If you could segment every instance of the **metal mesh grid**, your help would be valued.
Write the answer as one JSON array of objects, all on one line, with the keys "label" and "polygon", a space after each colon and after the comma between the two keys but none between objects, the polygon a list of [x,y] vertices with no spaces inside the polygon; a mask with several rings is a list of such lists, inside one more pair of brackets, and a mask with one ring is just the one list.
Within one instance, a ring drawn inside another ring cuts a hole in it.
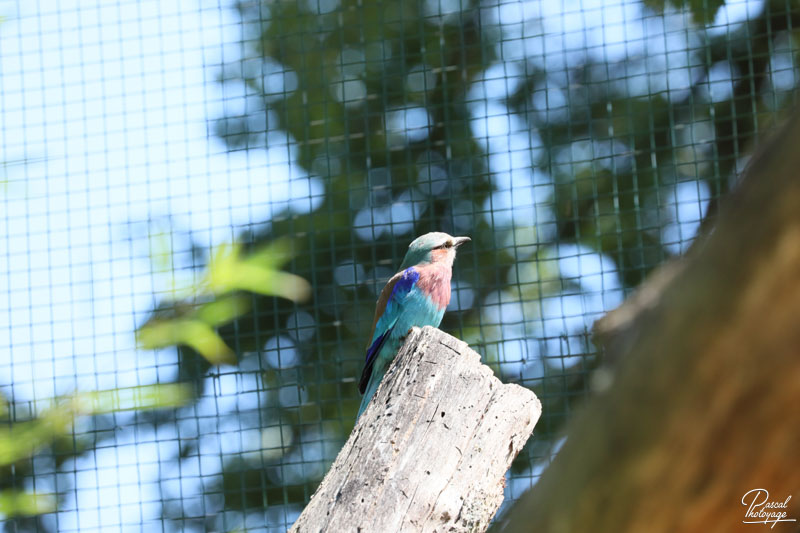
[{"label": "metal mesh grid", "polygon": [[618,305],[648,272],[708,230],[721,196],[734,184],[754,145],[796,101],[799,6],[789,0],[566,2],[444,0],[398,1],[315,0],[218,2],[117,0],[0,6],[0,161],[0,293],[0,520],[5,531],[285,530],[297,517],[352,428],[359,400],[356,385],[377,292],[397,267],[412,237],[434,229],[473,236],[456,261],[453,298],[441,328],[469,342],[503,379],[533,388],[545,406],[534,437],[512,467],[506,488],[509,502],[533,485],[561,444],[563,422],[592,389],[592,371],[602,362],[588,334],[593,320]]}]

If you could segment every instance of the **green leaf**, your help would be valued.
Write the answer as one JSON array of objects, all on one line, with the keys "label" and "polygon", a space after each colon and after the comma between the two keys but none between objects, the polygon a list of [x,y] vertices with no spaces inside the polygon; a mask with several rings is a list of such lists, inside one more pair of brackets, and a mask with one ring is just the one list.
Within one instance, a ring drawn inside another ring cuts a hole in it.
[{"label": "green leaf", "polygon": [[132,410],[171,408],[182,406],[191,398],[191,391],[186,385],[170,383],[148,385],[102,391],[84,392],[77,393],[71,396],[54,400],[53,405],[42,412],[36,419],[0,428],[0,466],[11,464],[34,454],[58,437],[66,435],[73,431],[74,422],[77,417]]},{"label": "green leaf", "polygon": [[268,296],[278,296],[294,301],[306,300],[310,293],[310,285],[301,277],[275,269],[287,261],[289,256],[287,240],[279,240],[274,243],[244,257],[239,243],[220,245],[209,263],[205,284],[213,294],[223,294],[237,290],[243,290]]},{"label": "green leaf", "polygon": [[16,516],[30,516],[54,512],[56,509],[57,498],[51,494],[41,494],[24,492],[10,489],[0,491],[0,515],[8,518]]},{"label": "green leaf", "polygon": [[265,269],[259,266],[245,262],[238,266],[240,277],[231,284],[231,289],[243,290],[267,296],[278,296],[292,301],[305,300],[310,293],[310,285],[302,278],[293,274]]},{"label": "green leaf", "polygon": [[137,331],[137,340],[140,347],[144,349],[157,349],[175,345],[185,345],[191,347],[213,364],[235,364],[236,358],[233,352],[211,326],[202,320],[190,318],[158,319],[148,322]]},{"label": "green leaf", "polygon": [[190,388],[184,384],[176,383],[168,383],[139,386],[102,391],[96,391],[76,394],[74,401],[79,405],[78,411],[82,414],[94,415],[133,410],[147,410],[152,409],[175,408],[186,404],[192,397]]},{"label": "green leaf", "polygon": [[208,300],[200,305],[183,305],[179,302],[172,305],[176,316],[153,318],[136,331],[138,345],[143,349],[157,349],[177,345],[184,345],[192,348],[213,364],[236,364],[236,356],[214,329],[229,323],[250,310],[250,301],[248,297],[231,293],[242,291],[269,296],[276,296],[297,302],[308,298],[311,288],[306,280],[296,275],[278,270],[291,257],[289,240],[280,239],[249,254],[244,254],[240,243],[221,244],[212,255],[204,280],[193,289],[194,301]]},{"label": "green leaf", "polygon": [[250,310],[250,301],[248,297],[240,295],[219,298],[204,304],[197,308],[195,315],[198,319],[213,327],[217,327],[232,321]]},{"label": "green leaf", "polygon": [[71,405],[67,402],[53,407],[34,420],[15,424],[14,426],[0,428],[0,466],[11,464],[23,458],[31,456],[59,435],[64,435],[71,431],[75,415]]}]

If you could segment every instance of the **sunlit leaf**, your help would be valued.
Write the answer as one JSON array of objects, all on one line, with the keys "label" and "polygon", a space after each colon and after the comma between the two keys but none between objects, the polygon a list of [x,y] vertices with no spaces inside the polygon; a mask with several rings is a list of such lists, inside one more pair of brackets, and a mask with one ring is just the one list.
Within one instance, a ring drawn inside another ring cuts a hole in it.
[{"label": "sunlit leaf", "polygon": [[34,454],[58,437],[69,434],[73,429],[74,422],[77,417],[138,409],[174,408],[185,404],[192,397],[189,388],[182,384],[154,384],[133,387],[91,392],[80,392],[70,396],[57,399],[34,420],[17,423],[9,427],[0,427],[0,466],[10,464]]},{"label": "sunlit leaf", "polygon": [[230,296],[220,298],[216,300],[206,303],[198,307],[195,313],[196,317],[210,326],[220,326],[233,320],[244,314],[250,310],[250,299],[244,296]]},{"label": "sunlit leaf", "polygon": [[191,347],[213,364],[233,364],[237,361],[235,355],[211,326],[202,320],[187,318],[177,318],[162,320],[152,320],[140,328],[137,332],[137,340],[140,347],[144,349],[157,349],[177,345],[185,345]]},{"label": "sunlit leaf", "polygon": [[49,443],[55,436],[66,434],[71,430],[75,415],[71,402],[63,402],[47,411],[35,420],[15,424],[14,426],[0,428],[0,466],[13,463],[23,458],[30,456]]},{"label": "sunlit leaf", "polygon": [[96,415],[123,411],[152,409],[173,408],[179,407],[187,403],[191,398],[191,391],[186,385],[178,383],[169,383],[165,384],[157,384],[83,393],[79,393],[74,400],[79,406],[79,413],[84,414]]},{"label": "sunlit leaf", "polygon": [[19,516],[30,516],[54,512],[56,508],[57,500],[55,496],[50,494],[41,494],[18,491],[10,489],[0,491],[0,516],[10,517]]},{"label": "sunlit leaf", "polygon": [[[172,317],[160,317],[152,319],[137,330],[137,342],[142,349],[157,349],[177,345],[190,346],[212,364],[235,364],[236,356],[214,329],[223,326],[250,311],[250,299],[246,296],[232,293],[243,291],[266,296],[276,296],[295,301],[307,299],[310,293],[310,284],[300,276],[277,270],[291,258],[291,240],[278,239],[271,243],[249,253],[244,253],[241,243],[225,243],[217,247],[212,254],[203,280],[190,290],[192,302],[205,301],[199,304],[177,301],[172,306]],[[156,250],[154,261],[169,256],[168,239],[161,238],[164,234],[157,234],[152,240],[152,248]],[[156,261],[161,268],[171,265],[163,261]]]},{"label": "sunlit leaf", "polygon": [[237,243],[220,245],[209,263],[206,281],[209,290],[217,295],[237,290],[243,290],[268,296],[277,296],[296,301],[306,300],[310,292],[310,285],[301,277],[275,269],[289,258],[288,245],[285,241],[278,241],[251,254],[243,256],[241,245]]},{"label": "sunlit leaf", "polygon": [[209,260],[208,271],[205,280],[210,290],[215,293],[224,293],[230,290],[231,280],[236,277],[236,266],[241,249],[241,245],[237,243],[224,243],[219,245]]},{"label": "sunlit leaf", "polygon": [[310,285],[302,278],[293,274],[265,269],[259,266],[247,263],[243,263],[238,266],[240,277],[232,283],[232,289],[243,290],[267,296],[277,296],[296,301],[305,300],[310,293]]}]

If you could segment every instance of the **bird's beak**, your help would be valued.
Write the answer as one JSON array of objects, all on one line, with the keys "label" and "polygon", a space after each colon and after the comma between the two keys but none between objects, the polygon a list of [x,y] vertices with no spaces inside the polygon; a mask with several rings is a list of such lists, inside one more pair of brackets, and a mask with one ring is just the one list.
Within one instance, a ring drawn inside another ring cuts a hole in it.
[{"label": "bird's beak", "polygon": [[465,243],[471,241],[471,238],[467,236],[463,236],[459,237],[454,237],[453,241],[456,248]]}]

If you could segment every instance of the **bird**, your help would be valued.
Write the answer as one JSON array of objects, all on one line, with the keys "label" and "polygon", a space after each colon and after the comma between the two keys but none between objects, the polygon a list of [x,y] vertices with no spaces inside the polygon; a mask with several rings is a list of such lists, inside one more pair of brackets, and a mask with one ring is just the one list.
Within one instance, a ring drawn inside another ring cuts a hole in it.
[{"label": "bird", "polygon": [[367,347],[364,367],[359,382],[359,390],[363,395],[357,418],[363,413],[377,390],[390,363],[396,355],[404,338],[412,327],[439,326],[450,300],[452,268],[457,248],[472,239],[466,236],[454,237],[442,232],[431,232],[418,237],[412,241],[397,273],[391,277],[381,292],[377,301],[370,340]]}]

